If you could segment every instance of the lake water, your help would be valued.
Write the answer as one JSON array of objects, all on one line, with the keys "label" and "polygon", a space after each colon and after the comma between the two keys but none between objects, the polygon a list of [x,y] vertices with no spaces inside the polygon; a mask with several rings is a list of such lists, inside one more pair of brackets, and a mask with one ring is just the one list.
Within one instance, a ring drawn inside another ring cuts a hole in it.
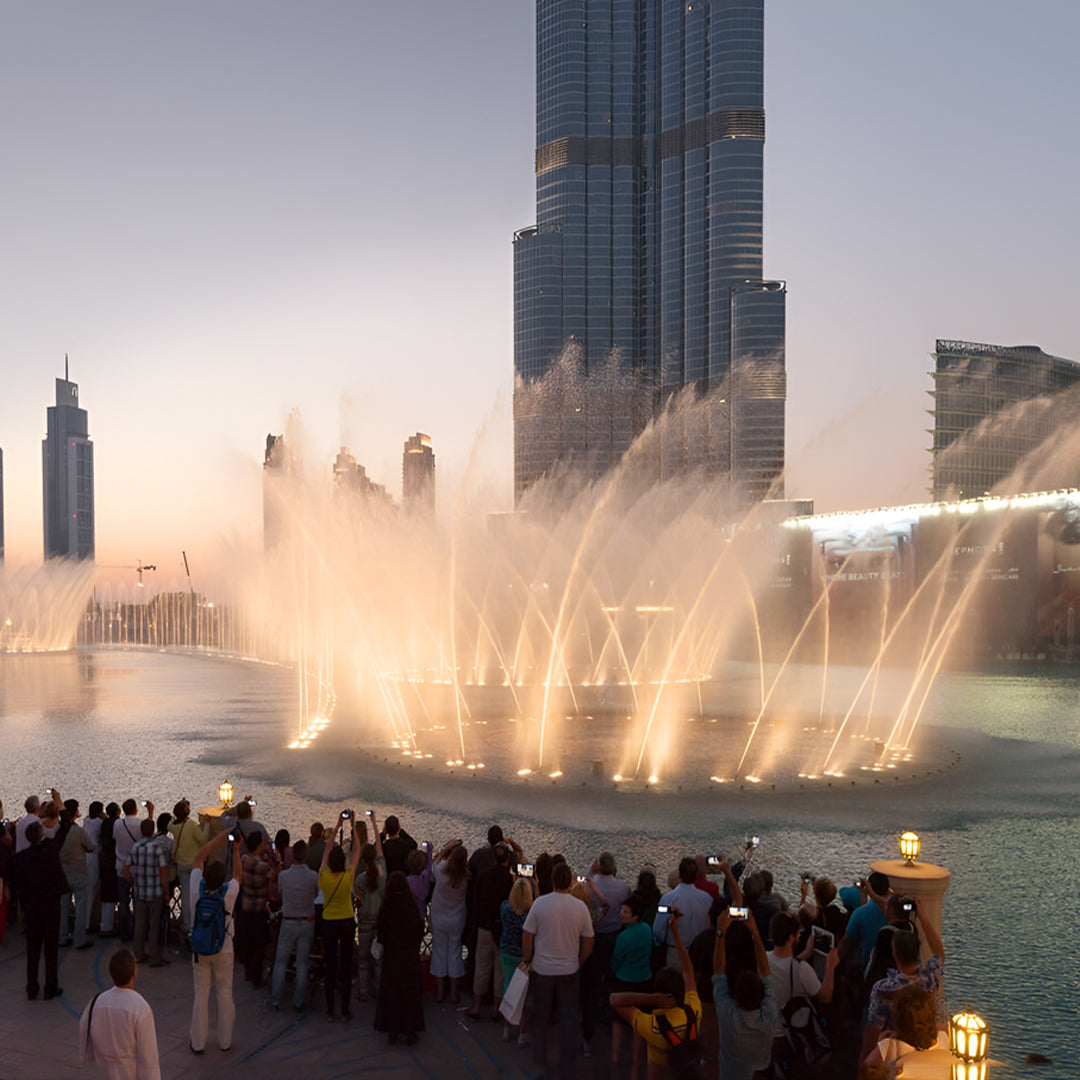
[{"label": "lake water", "polygon": [[[1024,1054],[1035,1050],[1055,1060],[1042,1077],[1080,1076],[1080,1058],[1074,1034],[1080,1007],[1080,977],[1067,944],[1078,923],[1074,872],[1080,804],[1080,683],[1066,671],[941,676],[929,700],[916,742],[913,769],[901,778],[785,790],[679,790],[672,778],[664,791],[618,792],[606,781],[540,782],[465,773],[450,777],[444,766],[412,765],[392,753],[386,733],[340,706],[332,725],[309,751],[285,750],[296,729],[294,675],[276,667],[206,656],[103,650],[0,658],[0,738],[5,752],[0,788],[6,815],[16,816],[26,795],[53,786],[81,801],[150,797],[164,810],[184,796],[196,806],[214,805],[221,780],[258,799],[257,817],[270,828],[287,827],[297,839],[314,819],[329,821],[345,806],[398,813],[414,837],[438,841],[460,835],[471,848],[480,842],[494,818],[530,852],[562,850],[580,868],[603,846],[613,849],[627,878],[648,860],[665,869],[694,850],[732,852],[749,832],[762,835],[760,862],[775,872],[779,889],[791,898],[803,871],[827,873],[841,884],[865,873],[870,860],[895,858],[898,832],[911,826],[923,835],[922,859],[948,867],[953,877],[945,898],[946,988],[950,1010],[971,1005],[990,1023],[995,1077],[1020,1076]],[[492,746],[504,737],[492,727],[481,735]],[[590,751],[585,740],[574,752],[584,758]]]}]

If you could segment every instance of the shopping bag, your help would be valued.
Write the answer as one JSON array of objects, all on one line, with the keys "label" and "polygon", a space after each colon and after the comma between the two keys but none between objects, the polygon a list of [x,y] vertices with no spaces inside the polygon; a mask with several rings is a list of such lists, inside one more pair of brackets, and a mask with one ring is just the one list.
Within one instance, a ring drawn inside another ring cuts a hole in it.
[{"label": "shopping bag", "polygon": [[521,1020],[529,981],[529,965],[522,962],[515,971],[508,987],[505,988],[499,1011],[510,1026],[518,1026]]}]

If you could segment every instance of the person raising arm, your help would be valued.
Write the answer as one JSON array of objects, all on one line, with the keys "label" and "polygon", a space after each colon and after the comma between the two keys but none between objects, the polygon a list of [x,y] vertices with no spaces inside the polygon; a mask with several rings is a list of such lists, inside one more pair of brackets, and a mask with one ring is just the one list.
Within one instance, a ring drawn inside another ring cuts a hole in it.
[{"label": "person raising arm", "polygon": [[661,1017],[680,1040],[686,1040],[701,1022],[702,1008],[696,989],[696,981],[691,959],[679,932],[680,911],[673,907],[669,919],[669,927],[679,962],[679,970],[664,968],[656,976],[654,993],[617,992],[610,995],[610,1005],[644,1040],[647,1047],[649,1080],[660,1080],[667,1075],[669,1051],[671,1044],[661,1028]]},{"label": "person raising arm", "polygon": [[[224,830],[199,849],[192,864],[192,869],[204,872],[206,864],[214,853],[224,848],[229,839],[229,833]],[[242,868],[239,843],[232,843],[232,877],[239,882],[242,876]]]}]

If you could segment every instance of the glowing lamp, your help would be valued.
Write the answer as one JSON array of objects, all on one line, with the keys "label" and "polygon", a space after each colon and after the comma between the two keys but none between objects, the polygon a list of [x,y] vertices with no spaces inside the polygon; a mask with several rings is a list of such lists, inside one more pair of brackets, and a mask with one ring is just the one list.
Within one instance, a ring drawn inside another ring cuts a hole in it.
[{"label": "glowing lamp", "polygon": [[230,782],[224,780],[219,787],[218,792],[218,797],[221,802],[223,807],[227,807],[231,804],[233,797],[233,787]]},{"label": "glowing lamp", "polygon": [[917,834],[910,830],[905,832],[900,836],[899,845],[901,854],[908,863],[913,863],[918,857],[920,849],[920,839]]},{"label": "glowing lamp", "polygon": [[988,1029],[986,1023],[970,1010],[956,1014],[950,1018],[948,1027],[949,1045],[953,1055],[966,1064],[983,1062],[987,1055]]},{"label": "glowing lamp", "polygon": [[987,1080],[988,1072],[986,1060],[975,1063],[968,1063],[954,1062],[951,1067],[950,1080]]}]

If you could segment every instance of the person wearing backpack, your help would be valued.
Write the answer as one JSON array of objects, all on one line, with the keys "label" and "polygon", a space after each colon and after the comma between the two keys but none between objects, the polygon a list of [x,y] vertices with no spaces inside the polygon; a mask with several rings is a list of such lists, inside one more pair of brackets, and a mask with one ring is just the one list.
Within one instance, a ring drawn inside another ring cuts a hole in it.
[{"label": "person wearing backpack", "polygon": [[193,863],[190,884],[194,910],[191,937],[194,995],[189,1045],[193,1053],[202,1054],[205,1048],[209,1025],[209,1001],[212,982],[217,993],[217,1042],[222,1051],[231,1048],[235,1009],[233,998],[234,934],[233,910],[237,901],[242,873],[239,844],[232,843],[232,877],[226,885],[226,866],[219,858],[212,858],[224,852],[231,835],[223,831],[199,850]]},{"label": "person wearing backpack", "polygon": [[696,981],[691,960],[680,934],[679,924],[682,917],[678,908],[672,908],[669,914],[668,927],[679,962],[679,971],[667,966],[656,974],[654,981],[655,992],[647,993],[620,991],[610,995],[610,1005],[646,1042],[649,1080],[661,1080],[665,1077],[697,1077],[704,1062],[704,1048],[699,1035],[702,1007],[696,988]]},{"label": "person wearing backpack", "polygon": [[768,954],[770,976],[778,1011],[773,1044],[772,1059],[774,1068],[793,1076],[826,1057],[829,1051],[828,1039],[823,1036],[814,1006],[829,1004],[832,999],[839,954],[836,946],[827,954],[825,980],[819,980],[813,966],[795,957],[794,952],[799,937],[799,922],[791,913],[780,911],[770,920],[769,933],[775,947]]}]

